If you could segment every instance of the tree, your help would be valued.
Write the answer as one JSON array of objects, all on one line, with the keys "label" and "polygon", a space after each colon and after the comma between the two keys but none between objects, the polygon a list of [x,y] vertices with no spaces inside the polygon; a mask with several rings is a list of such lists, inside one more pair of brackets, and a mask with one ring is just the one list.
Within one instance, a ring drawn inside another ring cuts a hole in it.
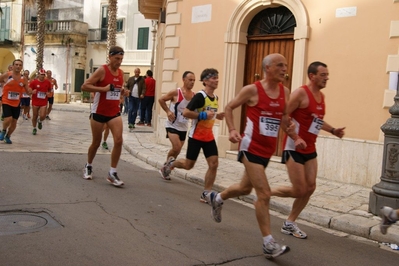
[{"label": "tree", "polygon": [[46,10],[51,7],[54,1],[52,0],[25,0],[26,5],[33,7],[36,3],[37,7],[37,32],[36,36],[37,40],[37,45],[36,66],[36,71],[37,71],[43,68],[44,46],[45,31],[46,17]]},{"label": "tree", "polygon": [[117,21],[117,0],[109,0],[108,13],[108,21],[107,40],[107,47],[106,60],[108,64],[109,59],[108,58],[108,52],[111,46],[115,46],[116,45],[116,41]]}]

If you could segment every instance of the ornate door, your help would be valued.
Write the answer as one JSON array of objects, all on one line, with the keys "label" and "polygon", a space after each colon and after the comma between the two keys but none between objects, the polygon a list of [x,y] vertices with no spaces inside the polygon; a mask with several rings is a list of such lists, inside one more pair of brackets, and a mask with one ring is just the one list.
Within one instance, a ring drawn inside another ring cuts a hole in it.
[{"label": "ornate door", "polygon": [[[296,25],[295,19],[291,12],[286,7],[279,7],[277,8],[269,8],[264,10],[257,14],[251,22],[248,30],[245,66],[244,75],[244,85],[253,83],[255,81],[263,78],[262,61],[265,56],[272,53],[281,53],[287,60],[288,68],[286,78],[282,84],[291,90],[291,81],[293,62],[294,45],[293,32]],[[282,148],[284,134],[280,129],[276,151],[274,155],[281,156],[283,147]],[[240,132],[244,131],[246,120],[246,111],[243,107],[241,115],[241,123]]]}]

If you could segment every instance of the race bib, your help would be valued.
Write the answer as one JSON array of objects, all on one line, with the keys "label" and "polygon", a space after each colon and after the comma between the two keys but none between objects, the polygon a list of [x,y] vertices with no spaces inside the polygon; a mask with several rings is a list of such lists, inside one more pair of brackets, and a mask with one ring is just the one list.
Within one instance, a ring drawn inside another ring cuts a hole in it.
[{"label": "race bib", "polygon": [[176,121],[179,123],[185,123],[189,120],[183,116],[182,113],[178,113],[177,116]]},{"label": "race bib", "polygon": [[309,128],[308,132],[313,134],[318,135],[322,127],[324,122],[323,120],[316,117],[314,117],[312,122]]},{"label": "race bib", "polygon": [[280,125],[280,119],[273,118],[267,117],[259,117],[259,128],[260,134],[265,136],[272,137],[277,137]]},{"label": "race bib", "polygon": [[116,91],[117,90],[113,91],[107,91],[106,95],[106,99],[109,100],[120,100],[120,91]]},{"label": "race bib", "polygon": [[28,98],[29,96],[25,91],[22,95],[23,98]]},{"label": "race bib", "polygon": [[44,92],[39,92],[41,91],[37,92],[37,98],[40,99],[45,99],[46,97],[46,93]]},{"label": "race bib", "polygon": [[15,92],[9,91],[8,94],[8,99],[11,100],[20,100],[20,96],[19,92]]}]

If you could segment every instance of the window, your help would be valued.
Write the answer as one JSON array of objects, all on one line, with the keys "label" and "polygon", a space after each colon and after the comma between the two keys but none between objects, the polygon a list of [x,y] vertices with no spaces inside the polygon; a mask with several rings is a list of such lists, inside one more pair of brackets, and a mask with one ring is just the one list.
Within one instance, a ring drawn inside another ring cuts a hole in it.
[{"label": "window", "polygon": [[123,26],[124,22],[124,19],[117,19],[117,28],[116,26],[117,32],[123,32],[124,30]]},{"label": "window", "polygon": [[138,28],[138,34],[137,49],[140,50],[148,50],[149,33],[149,29],[148,27],[146,28]]},{"label": "window", "polygon": [[5,41],[5,39],[9,40],[10,28],[10,7],[2,7],[2,13],[0,19],[0,41]]}]

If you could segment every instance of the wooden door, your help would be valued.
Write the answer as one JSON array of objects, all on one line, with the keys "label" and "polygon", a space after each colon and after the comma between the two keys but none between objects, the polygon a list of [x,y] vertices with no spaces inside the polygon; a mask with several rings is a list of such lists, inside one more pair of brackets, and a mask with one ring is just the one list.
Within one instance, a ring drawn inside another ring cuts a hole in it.
[{"label": "wooden door", "polygon": [[[265,56],[272,53],[281,53],[287,60],[288,66],[286,80],[282,83],[291,90],[291,82],[293,63],[294,43],[293,34],[280,34],[278,35],[258,36],[248,37],[248,44],[246,50],[246,56],[244,78],[244,85],[253,83],[258,80],[263,78],[262,61]],[[284,134],[280,128],[275,155],[280,156],[282,155]],[[246,120],[246,110],[244,106],[241,115],[241,120],[240,133],[244,131]]]}]

